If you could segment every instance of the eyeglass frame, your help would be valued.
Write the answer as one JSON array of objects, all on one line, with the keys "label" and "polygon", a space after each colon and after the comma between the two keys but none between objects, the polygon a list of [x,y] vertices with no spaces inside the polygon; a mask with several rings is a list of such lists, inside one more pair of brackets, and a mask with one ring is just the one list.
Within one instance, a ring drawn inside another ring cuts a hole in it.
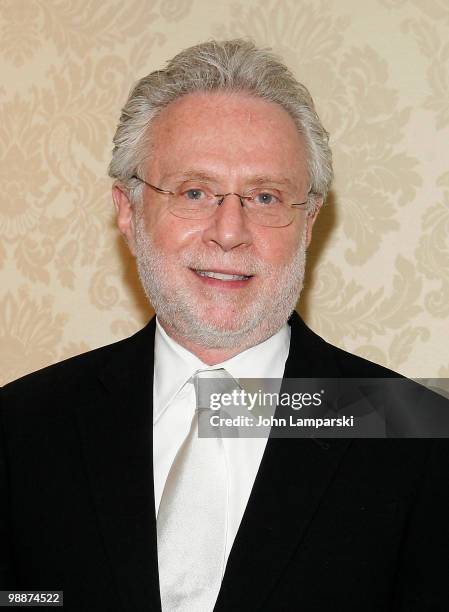
[{"label": "eyeglass frame", "polygon": [[[244,200],[251,198],[251,196],[246,196],[239,194],[235,192],[229,192],[225,194],[213,194],[215,198],[220,198],[216,205],[220,207],[225,198],[230,195],[236,195],[240,200],[242,208],[245,208]],[[152,184],[137,176],[137,175],[133,175],[129,178],[135,179],[141,182],[149,187],[158,193],[175,196],[176,194],[172,191],[163,189]],[[285,205],[292,208],[302,206],[309,202],[309,197],[303,202],[297,203],[293,203]],[[312,192],[310,189],[307,195],[310,196]],[[213,212],[210,216],[213,216]]]}]

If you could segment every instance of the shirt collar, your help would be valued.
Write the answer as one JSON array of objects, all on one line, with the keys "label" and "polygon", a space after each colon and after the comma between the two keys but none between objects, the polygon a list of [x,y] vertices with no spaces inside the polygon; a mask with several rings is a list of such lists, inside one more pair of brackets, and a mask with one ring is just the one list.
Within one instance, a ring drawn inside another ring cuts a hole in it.
[{"label": "shirt collar", "polygon": [[275,334],[263,342],[252,347],[219,364],[209,366],[169,336],[156,318],[156,324],[154,358],[154,396],[158,398],[154,406],[153,423],[157,420],[176,395],[198,370],[225,368],[231,376],[238,380],[242,378],[282,378],[290,344],[290,328],[287,323]]}]

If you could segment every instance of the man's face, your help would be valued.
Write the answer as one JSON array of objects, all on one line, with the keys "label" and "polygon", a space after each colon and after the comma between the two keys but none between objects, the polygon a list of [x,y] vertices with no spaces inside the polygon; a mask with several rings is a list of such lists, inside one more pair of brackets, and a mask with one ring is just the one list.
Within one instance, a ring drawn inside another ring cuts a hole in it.
[{"label": "man's face", "polygon": [[[170,196],[158,194],[148,187],[144,187],[143,203],[133,218],[125,195],[117,190],[114,197],[119,213],[119,225],[137,258],[139,273],[145,290],[167,332],[173,336],[209,348],[246,347],[259,343],[277,331],[287,319],[296,304],[303,281],[306,247],[310,240],[313,218],[299,207],[290,225],[278,228],[262,227],[250,221],[236,196],[229,195],[210,218],[199,220],[180,219],[169,212]],[[151,130],[151,155],[144,177],[151,184],[172,191],[184,181],[189,186],[199,181],[218,193],[234,192],[244,194],[261,183],[265,186],[275,186],[292,194],[294,203],[305,201],[309,188],[304,145],[291,117],[279,105],[242,94],[196,93],[187,95],[168,106],[153,123]],[[228,275],[225,279],[212,277],[217,273]],[[232,280],[234,275],[245,276],[242,280]]]}]

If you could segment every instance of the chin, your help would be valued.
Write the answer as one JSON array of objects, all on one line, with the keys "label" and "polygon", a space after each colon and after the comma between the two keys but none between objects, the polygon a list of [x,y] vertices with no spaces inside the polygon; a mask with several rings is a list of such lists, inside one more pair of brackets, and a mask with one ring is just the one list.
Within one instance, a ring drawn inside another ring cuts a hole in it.
[{"label": "chin", "polygon": [[254,323],[252,317],[238,318],[228,311],[211,314],[209,313],[202,315],[193,316],[192,319],[196,321],[196,326],[205,328],[205,329],[219,333],[243,333],[254,327]]},{"label": "chin", "polygon": [[272,331],[261,323],[261,318],[252,314],[242,318],[241,313],[239,318],[229,316],[229,312],[212,316],[193,313],[175,322],[177,332],[182,336],[197,344],[206,348],[222,349],[231,348],[238,346],[242,349],[259,343],[271,335]]}]

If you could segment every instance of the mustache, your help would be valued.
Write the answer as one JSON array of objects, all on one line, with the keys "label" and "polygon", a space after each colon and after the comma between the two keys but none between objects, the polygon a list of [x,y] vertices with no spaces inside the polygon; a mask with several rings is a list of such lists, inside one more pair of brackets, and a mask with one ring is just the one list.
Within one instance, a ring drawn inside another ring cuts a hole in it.
[{"label": "mustache", "polygon": [[274,265],[259,260],[256,256],[248,253],[236,255],[234,253],[229,255],[218,252],[214,254],[201,252],[193,253],[188,252],[180,255],[179,259],[180,263],[186,267],[196,270],[210,270],[219,269],[238,270],[239,273],[248,276],[252,276],[263,273],[269,273],[274,270]]}]

